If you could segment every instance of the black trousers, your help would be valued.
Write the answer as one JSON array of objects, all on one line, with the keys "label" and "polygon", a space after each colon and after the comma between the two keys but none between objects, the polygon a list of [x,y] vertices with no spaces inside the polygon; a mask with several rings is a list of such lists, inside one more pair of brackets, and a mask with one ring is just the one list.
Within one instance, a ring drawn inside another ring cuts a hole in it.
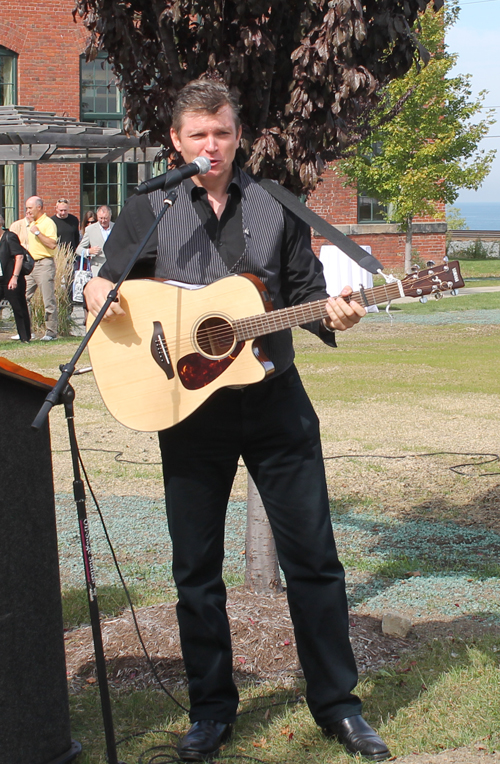
[{"label": "black trousers", "polygon": [[226,592],[221,573],[224,553],[224,525],[227,505],[240,454],[257,486],[271,523],[280,562],[286,581],[289,606],[294,627],[299,657],[307,684],[307,700],[315,721],[321,726],[361,712],[361,702],[352,692],[357,682],[357,672],[348,634],[348,615],[343,568],[337,556],[332,529],[317,418],[294,366],[276,378],[238,390],[226,388],[215,393],[202,407],[181,423],[159,434],[163,463],[168,522],[173,544],[173,573],[178,591],[177,611],[183,655],[189,684],[191,721],[206,719],[234,722],[239,697],[232,676],[232,650],[226,608]]},{"label": "black trousers", "polygon": [[9,290],[6,285],[0,285],[0,299],[4,299],[10,302],[15,319],[17,331],[22,341],[30,341],[31,337],[31,326],[29,312],[26,299],[26,283],[24,275],[19,274],[17,286],[14,290]]}]

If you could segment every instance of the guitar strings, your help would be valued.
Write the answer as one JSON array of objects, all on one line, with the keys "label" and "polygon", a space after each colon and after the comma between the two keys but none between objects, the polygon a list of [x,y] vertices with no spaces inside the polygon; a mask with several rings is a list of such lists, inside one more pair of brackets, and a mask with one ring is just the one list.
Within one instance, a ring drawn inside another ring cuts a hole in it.
[{"label": "guitar strings", "polygon": [[[234,340],[245,340],[257,337],[287,328],[323,318],[326,314],[326,300],[320,300],[241,318],[231,320],[221,317],[213,316],[213,320],[220,320],[221,324],[205,327],[201,326],[196,333],[196,337],[200,345],[204,343],[211,345],[216,344],[232,347]],[[393,283],[363,290],[363,296],[370,305],[400,297],[399,285]],[[184,346],[192,345],[191,336],[186,336],[179,341],[179,349],[182,353]],[[355,292],[350,296],[350,300],[358,300],[361,296],[361,292]],[[412,281],[412,287],[416,288],[416,283]],[[373,303],[369,300],[372,295],[374,299]],[[287,317],[293,316],[292,323]],[[249,333],[244,330],[248,326]]]},{"label": "guitar strings", "polygon": [[[180,358],[187,353],[201,349],[206,355],[216,357],[230,353],[236,342],[254,339],[274,332],[320,319],[326,316],[326,300],[320,300],[232,320],[221,316],[208,316],[204,321],[221,321],[210,326],[203,326],[203,320],[193,336],[192,332],[181,336],[169,343],[165,336],[163,339],[169,351],[175,350],[175,355]],[[390,282],[376,287],[365,289],[363,293],[355,292],[350,295],[349,300],[357,300],[368,305],[376,305],[400,297],[400,282],[394,283]],[[428,281],[428,278],[422,279],[411,278],[412,291],[416,291],[419,282]],[[439,281],[439,287],[451,288],[450,282]]]}]

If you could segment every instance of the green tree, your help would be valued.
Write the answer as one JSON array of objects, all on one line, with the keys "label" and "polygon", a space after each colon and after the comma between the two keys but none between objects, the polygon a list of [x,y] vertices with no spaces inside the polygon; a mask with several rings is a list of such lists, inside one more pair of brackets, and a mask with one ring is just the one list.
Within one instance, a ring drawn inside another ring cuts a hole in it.
[{"label": "green tree", "polygon": [[390,220],[399,224],[406,233],[405,256],[405,271],[410,271],[411,263],[413,217],[417,215],[436,215],[438,202],[453,204],[461,188],[478,189],[489,171],[496,151],[485,152],[478,149],[479,142],[487,133],[494,120],[491,112],[478,121],[474,121],[484,101],[485,90],[475,99],[471,97],[470,75],[448,76],[458,57],[448,52],[443,42],[446,28],[456,20],[458,9],[434,14],[427,12],[422,15],[419,39],[432,55],[424,68],[415,65],[402,79],[392,81],[386,88],[381,105],[370,117],[372,132],[360,142],[354,152],[340,161],[339,169],[350,182],[389,207]]},{"label": "green tree", "polygon": [[462,215],[461,211],[458,207],[450,206],[446,206],[446,221],[447,225],[446,242],[447,255],[452,240],[452,236],[451,232],[455,230],[467,230],[469,227],[466,222],[466,218]]},{"label": "green tree", "polygon": [[469,226],[467,224],[466,219],[462,214],[460,208],[452,206],[446,207],[446,218],[447,226],[449,230],[468,230]]},{"label": "green tree", "polygon": [[177,91],[188,81],[203,75],[221,79],[237,93],[242,105],[243,140],[240,161],[256,174],[277,179],[300,194],[314,188],[325,162],[337,158],[345,148],[366,132],[370,110],[379,102],[379,89],[393,78],[405,75],[416,58],[426,55],[411,29],[420,11],[424,10],[430,0],[279,0],[81,0],[76,0],[75,14],[80,15],[90,34],[86,57],[93,58],[101,48],[106,50],[122,89],[127,116],[126,128],[147,131],[152,142],[162,144],[169,159],[176,159],[169,137],[172,107]]}]

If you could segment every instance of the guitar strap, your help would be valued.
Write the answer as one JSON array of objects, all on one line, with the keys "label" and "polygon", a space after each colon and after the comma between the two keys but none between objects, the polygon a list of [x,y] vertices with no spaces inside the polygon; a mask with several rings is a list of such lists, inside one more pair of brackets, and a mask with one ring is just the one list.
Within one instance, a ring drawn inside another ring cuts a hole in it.
[{"label": "guitar strap", "polygon": [[278,183],[268,179],[259,179],[258,183],[272,196],[321,235],[340,249],[361,267],[375,275],[384,266],[373,256],[366,251],[298,200],[296,196]]}]

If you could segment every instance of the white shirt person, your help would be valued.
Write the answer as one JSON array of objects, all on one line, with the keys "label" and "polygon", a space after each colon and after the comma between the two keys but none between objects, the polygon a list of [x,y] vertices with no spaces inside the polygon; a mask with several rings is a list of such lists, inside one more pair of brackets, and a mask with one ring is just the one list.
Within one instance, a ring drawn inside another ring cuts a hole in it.
[{"label": "white shirt person", "polygon": [[103,251],[104,245],[114,225],[111,221],[112,211],[106,204],[97,209],[97,222],[89,225],[86,229],[81,241],[76,251],[77,256],[83,255],[90,258],[93,276],[97,276],[101,267],[106,259]]}]

